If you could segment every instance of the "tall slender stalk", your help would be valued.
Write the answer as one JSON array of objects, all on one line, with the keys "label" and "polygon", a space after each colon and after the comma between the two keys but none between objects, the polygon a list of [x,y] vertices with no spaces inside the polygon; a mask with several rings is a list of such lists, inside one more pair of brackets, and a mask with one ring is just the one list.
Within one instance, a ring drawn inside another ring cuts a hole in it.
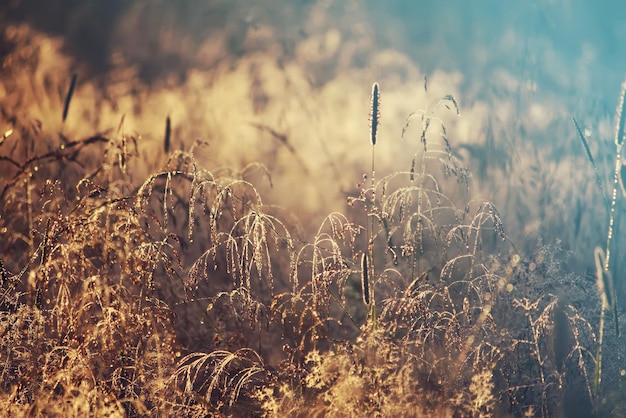
[{"label": "tall slender stalk", "polygon": [[618,195],[619,184],[621,175],[622,159],[622,149],[624,137],[624,127],[626,120],[626,114],[623,109],[626,90],[626,79],[622,85],[616,118],[616,127],[614,140],[616,148],[614,172],[611,201],[609,213],[609,225],[607,234],[606,255],[604,268],[607,272],[610,267],[610,263],[611,251],[613,247],[613,242],[614,230],[616,223],[617,214],[616,210]]},{"label": "tall slender stalk", "polygon": [[[626,79],[622,84],[620,96],[616,114],[615,136],[614,141],[616,148],[613,180],[609,210],[609,220],[606,245],[605,249],[596,246],[594,253],[594,257],[596,268],[596,283],[601,301],[598,347],[596,355],[596,368],[594,378],[594,394],[597,399],[601,382],[602,364],[602,351],[604,328],[604,314],[606,309],[611,309],[614,323],[616,337],[619,338],[618,303],[614,280],[617,276],[616,261],[611,262],[611,256],[613,251],[617,252],[618,242],[614,237],[618,234],[619,220],[617,208],[618,200],[618,189],[620,188],[622,161],[622,148],[624,140],[624,130],[626,122],[626,114],[624,110],[624,104],[626,89]],[[618,361],[621,357],[621,349],[618,349]],[[589,155],[588,147],[585,148]]]},{"label": "tall slender stalk", "polygon": [[377,140],[378,128],[380,120],[380,88],[376,81],[372,87],[370,113],[370,139],[372,147],[371,170],[371,198],[370,213],[368,213],[370,220],[367,233],[368,251],[370,263],[367,262],[367,257],[364,253],[362,264],[363,274],[363,292],[368,292],[364,297],[364,301],[368,304],[369,310],[368,316],[374,328],[376,327],[376,312],[374,292],[374,284],[373,280],[375,272],[374,269],[374,215],[372,212],[376,204],[375,181],[375,147]]}]

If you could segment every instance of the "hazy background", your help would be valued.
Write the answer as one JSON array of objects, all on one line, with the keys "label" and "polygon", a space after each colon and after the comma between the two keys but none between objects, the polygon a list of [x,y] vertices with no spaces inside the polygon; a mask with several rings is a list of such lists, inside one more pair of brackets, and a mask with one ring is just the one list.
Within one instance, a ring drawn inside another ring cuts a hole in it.
[{"label": "hazy background", "polygon": [[[533,248],[538,239],[548,242],[561,241],[565,248],[577,251],[580,269],[592,266],[592,247],[604,244],[606,221],[593,173],[570,121],[573,115],[581,122],[606,185],[612,174],[613,116],[625,72],[626,7],[610,1],[542,0],[523,2],[479,1],[299,1],[269,0],[259,1],[141,0],[79,1],[7,0],[0,8],[2,75],[0,83],[0,132],[37,118],[47,132],[83,136],[117,127],[124,114],[124,134],[140,133],[142,154],[136,164],[147,173],[166,160],[161,150],[166,116],[172,117],[174,148],[189,149],[197,139],[209,143],[196,153],[209,169],[228,166],[236,170],[255,160],[268,165],[275,187],[264,190],[266,199],[289,209],[306,224],[316,225],[331,210],[341,210],[369,168],[368,124],[369,98],[372,82],[379,81],[382,94],[382,126],[377,147],[377,175],[408,169],[419,140],[415,135],[402,144],[400,134],[407,115],[419,109],[433,110],[438,98],[451,93],[459,103],[461,116],[442,107],[436,111],[445,124],[452,147],[473,172],[472,198],[492,199],[500,209],[507,231],[520,248]],[[61,123],[62,106],[72,73],[78,73],[78,82],[66,124]],[[428,76],[428,92],[424,93],[424,76]]]}]

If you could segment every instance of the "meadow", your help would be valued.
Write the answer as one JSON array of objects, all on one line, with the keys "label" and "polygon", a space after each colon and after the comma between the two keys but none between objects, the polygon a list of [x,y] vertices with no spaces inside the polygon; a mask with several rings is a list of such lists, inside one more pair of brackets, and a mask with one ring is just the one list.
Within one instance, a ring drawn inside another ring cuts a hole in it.
[{"label": "meadow", "polygon": [[[311,36],[295,46],[295,59],[279,62],[265,50],[277,40],[271,27],[254,28],[255,37],[243,41],[251,51],[233,61],[219,59],[210,71],[195,69],[151,87],[122,57],[105,79],[82,80],[86,72],[63,51],[63,41],[23,25],[3,27],[0,120],[0,406],[8,416],[329,416],[554,417],[623,416],[626,412],[624,393],[623,326],[620,233],[623,198],[624,87],[614,86],[615,111],[598,118],[596,130],[590,129],[592,114],[568,115],[539,101],[528,107],[503,100],[488,108],[482,100],[463,106],[459,74],[439,72],[426,75],[399,53],[387,50],[366,56],[368,37],[353,39],[312,22]],[[546,146],[542,139],[556,131],[569,139]],[[367,59],[375,70],[353,70],[356,61]],[[522,83],[510,87],[522,96],[530,93]]]}]

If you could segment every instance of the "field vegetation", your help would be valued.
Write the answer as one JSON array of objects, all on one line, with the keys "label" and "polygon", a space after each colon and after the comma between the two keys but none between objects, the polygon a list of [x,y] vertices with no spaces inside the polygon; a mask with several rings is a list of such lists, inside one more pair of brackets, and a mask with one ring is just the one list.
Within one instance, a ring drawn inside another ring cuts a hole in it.
[{"label": "field vegetation", "polygon": [[[264,123],[249,122],[246,128],[274,140],[259,146],[275,167],[215,145],[217,132],[182,141],[171,116],[159,118],[162,137],[145,140],[121,111],[115,125],[83,135],[94,125],[78,128],[89,88],[78,86],[76,73],[61,73],[45,59],[55,50],[54,39],[34,48],[41,39],[22,26],[4,32],[4,99],[0,103],[0,406],[8,416],[331,416],[552,417],[623,416],[626,412],[622,335],[620,228],[623,196],[624,87],[614,95],[619,98],[610,155],[598,155],[598,144],[577,124],[564,120],[579,137],[581,152],[577,160],[592,180],[583,195],[595,196],[592,203],[561,211],[547,198],[537,207],[509,196],[504,210],[472,189],[495,187],[514,189],[519,182],[533,183],[539,196],[550,196],[554,187],[543,175],[552,168],[558,172],[562,158],[546,169],[539,154],[530,159],[525,177],[513,178],[510,159],[500,148],[457,141],[450,125],[462,130],[463,104],[451,93],[438,94],[426,77],[419,80],[419,99],[397,127],[386,125],[384,82],[362,85],[365,111],[356,123],[365,126],[356,151],[324,175],[311,171],[334,152],[330,147],[323,158],[293,147],[291,140]],[[540,219],[530,230],[546,231],[549,223],[574,221],[563,239],[518,240],[529,231],[511,231],[502,210]],[[312,210],[332,205],[305,202],[299,214],[288,188],[323,191],[330,180],[342,184],[328,192],[343,195],[335,210],[312,214]],[[588,219],[601,218],[603,244],[571,243],[589,231]],[[572,268],[583,249],[595,268],[585,273]],[[30,105],[56,120],[48,124],[32,116]],[[290,157],[295,176],[278,164]],[[229,152],[226,165],[212,154]],[[243,155],[249,142],[244,137],[238,147]],[[611,162],[608,176],[601,170],[605,161]]]}]

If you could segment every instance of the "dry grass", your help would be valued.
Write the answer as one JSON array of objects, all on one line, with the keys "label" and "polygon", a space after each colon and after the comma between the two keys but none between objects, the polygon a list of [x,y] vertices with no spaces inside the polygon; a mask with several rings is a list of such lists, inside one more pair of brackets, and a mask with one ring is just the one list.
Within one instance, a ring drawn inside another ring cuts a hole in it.
[{"label": "dry grass", "polygon": [[[620,377],[617,368],[606,370],[601,384],[598,370],[619,355],[603,358],[597,349],[619,345],[618,337],[601,339],[607,297],[598,298],[593,280],[565,273],[559,248],[541,243],[528,252],[514,247],[494,203],[470,198],[470,173],[457,156],[454,138],[449,139],[444,118],[460,114],[455,97],[446,94],[431,107],[409,114],[397,146],[413,157],[410,165],[376,179],[373,151],[370,178],[365,178],[342,212],[329,213],[311,235],[284,209],[266,204],[262,190],[272,186],[271,170],[259,163],[245,164],[241,170],[214,167],[197,157],[206,145],[198,141],[187,151],[173,150],[171,118],[167,117],[163,159],[145,176],[139,135],[126,135],[123,118],[116,129],[79,140],[44,131],[36,122],[3,106],[3,120],[12,125],[0,144],[1,186],[0,221],[0,408],[15,416],[456,416],[571,416],[575,413],[605,415],[624,406],[615,389]],[[379,107],[380,85],[373,87],[370,146],[390,141],[376,130],[385,118]],[[76,81],[73,77],[62,114],[66,117]],[[610,269],[604,266],[598,274],[600,283]],[[596,300],[591,308],[580,300]]]}]

